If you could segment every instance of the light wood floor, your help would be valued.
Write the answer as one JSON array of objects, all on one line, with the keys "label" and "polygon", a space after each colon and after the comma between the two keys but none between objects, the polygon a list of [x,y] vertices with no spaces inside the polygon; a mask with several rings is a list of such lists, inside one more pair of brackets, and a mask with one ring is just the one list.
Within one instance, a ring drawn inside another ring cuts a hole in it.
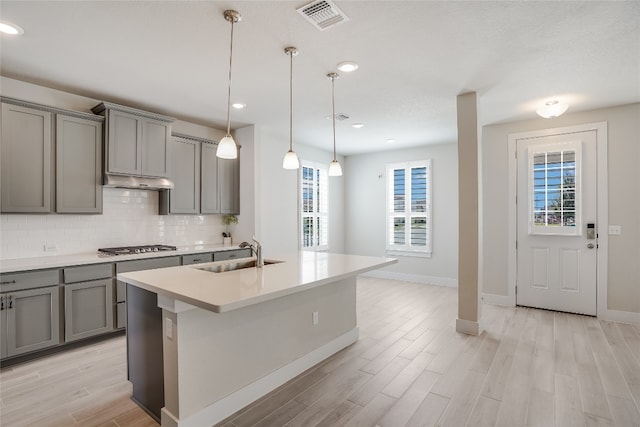
[{"label": "light wood floor", "polygon": [[[358,319],[361,337],[359,341],[222,422],[223,427],[266,426],[432,426],[473,427],[496,426],[586,427],[599,426],[640,427],[640,326],[601,321],[588,317],[523,308],[483,306],[483,315],[486,331],[479,338],[456,333],[457,290],[395,281],[361,278],[358,284]],[[0,370],[0,423],[1,427],[28,426],[158,426],[155,422],[129,400],[131,386],[126,380],[125,341],[120,338]]]}]

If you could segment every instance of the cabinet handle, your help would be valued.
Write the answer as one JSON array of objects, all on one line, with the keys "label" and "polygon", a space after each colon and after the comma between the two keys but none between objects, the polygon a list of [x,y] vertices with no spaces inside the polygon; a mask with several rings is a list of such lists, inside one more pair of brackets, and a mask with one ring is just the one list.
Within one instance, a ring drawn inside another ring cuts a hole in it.
[{"label": "cabinet handle", "polygon": [[8,300],[9,304],[8,309],[12,309],[13,307],[13,298],[10,294],[8,297]]},{"label": "cabinet handle", "polygon": [[3,311],[5,307],[4,308],[5,304],[5,296],[1,296],[0,299],[0,311]]},{"label": "cabinet handle", "polygon": [[13,280],[9,281],[4,281],[0,282],[0,285],[9,284],[15,284],[16,282],[16,280]]},{"label": "cabinet handle", "polygon": [[231,254],[230,253],[229,258],[234,258],[238,256],[235,254]]},{"label": "cabinet handle", "polygon": [[193,259],[193,262],[199,262],[202,260],[200,259]]}]

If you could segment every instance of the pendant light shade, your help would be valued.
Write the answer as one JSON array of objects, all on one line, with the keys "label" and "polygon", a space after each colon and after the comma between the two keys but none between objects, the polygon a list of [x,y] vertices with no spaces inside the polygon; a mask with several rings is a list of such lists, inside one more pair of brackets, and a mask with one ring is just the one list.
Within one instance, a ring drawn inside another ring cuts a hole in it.
[{"label": "pendant light shade", "polygon": [[332,114],[333,136],[333,159],[329,167],[328,176],[342,176],[342,169],[340,164],[337,160],[336,155],[336,138],[335,123],[336,119],[335,108],[335,92],[334,88],[335,84],[335,79],[339,78],[339,74],[335,73],[327,73],[327,78],[331,80],[332,86]]},{"label": "pendant light shade", "polygon": [[217,147],[216,156],[223,159],[233,159],[237,158],[237,147],[235,142],[230,133],[230,119],[231,97],[232,66],[233,48],[233,34],[234,24],[240,21],[241,17],[240,13],[234,10],[227,10],[223,13],[225,20],[231,23],[230,51],[229,62],[228,91],[227,114],[227,129],[226,136],[222,138]]},{"label": "pendant light shade", "polygon": [[290,55],[290,121],[289,119],[290,128],[289,137],[290,147],[283,160],[283,168],[291,170],[299,169],[299,160],[297,154],[293,151],[292,147],[292,143],[293,105],[293,57],[299,53],[295,47],[288,47],[284,49],[285,54]]}]

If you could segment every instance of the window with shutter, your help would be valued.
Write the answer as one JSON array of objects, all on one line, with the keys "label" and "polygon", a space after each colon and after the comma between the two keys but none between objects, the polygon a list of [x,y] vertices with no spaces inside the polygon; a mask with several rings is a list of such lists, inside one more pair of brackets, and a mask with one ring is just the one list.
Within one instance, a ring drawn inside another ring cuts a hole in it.
[{"label": "window with shutter", "polygon": [[303,250],[328,250],[328,168],[309,162],[302,161],[300,172],[300,232],[301,246]]},{"label": "window with shutter", "polygon": [[387,252],[391,254],[415,256],[430,256],[432,251],[431,240],[431,159],[427,160],[397,163],[387,165]]}]

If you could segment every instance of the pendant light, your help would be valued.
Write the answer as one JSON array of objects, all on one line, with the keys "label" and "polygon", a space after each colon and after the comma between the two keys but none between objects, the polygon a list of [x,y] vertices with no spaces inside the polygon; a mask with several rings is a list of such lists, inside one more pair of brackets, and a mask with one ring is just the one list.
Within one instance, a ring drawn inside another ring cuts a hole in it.
[{"label": "pendant light", "polygon": [[290,55],[290,133],[290,144],[289,151],[285,155],[283,161],[283,168],[291,170],[299,169],[299,160],[297,155],[292,149],[292,124],[293,98],[292,94],[293,90],[293,57],[299,53],[295,47],[288,47],[284,49],[285,54]]},{"label": "pendant light", "polygon": [[327,78],[331,80],[332,84],[332,113],[333,135],[333,160],[329,166],[328,175],[331,176],[342,176],[342,169],[340,164],[336,158],[336,143],[335,120],[335,95],[334,93],[335,79],[339,78],[339,74],[334,72],[327,74]]},{"label": "pendant light", "polygon": [[233,34],[234,24],[240,21],[241,17],[240,13],[234,10],[226,10],[224,13],[224,19],[231,23],[230,53],[229,60],[228,92],[227,115],[227,131],[226,136],[221,139],[217,147],[216,156],[223,159],[237,159],[237,147],[235,142],[230,133],[230,119],[231,97],[232,66],[233,46]]}]

